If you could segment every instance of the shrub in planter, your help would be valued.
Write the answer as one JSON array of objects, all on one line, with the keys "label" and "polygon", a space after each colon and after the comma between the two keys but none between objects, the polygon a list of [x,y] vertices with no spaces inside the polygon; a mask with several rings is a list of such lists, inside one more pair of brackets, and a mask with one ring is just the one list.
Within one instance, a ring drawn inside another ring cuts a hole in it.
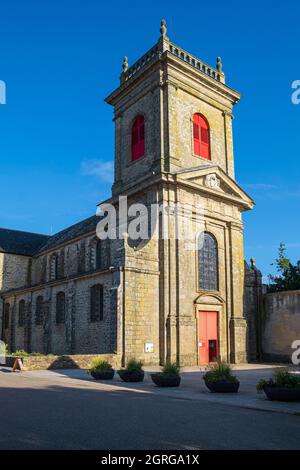
[{"label": "shrub in planter", "polygon": [[113,369],[111,364],[106,361],[97,358],[92,361],[92,362],[90,367],[87,372],[95,379],[98,380],[112,380],[114,376],[114,369]]},{"label": "shrub in planter", "polygon": [[237,393],[239,388],[240,383],[236,377],[232,374],[232,370],[229,364],[226,363],[219,360],[217,364],[214,364],[209,367],[203,377],[206,385],[209,390],[214,393]]},{"label": "shrub in planter", "polygon": [[144,372],[142,368],[143,365],[141,361],[136,361],[135,359],[131,359],[128,363],[126,368],[117,371],[121,379],[125,382],[142,382],[144,378]]},{"label": "shrub in planter", "polygon": [[176,387],[180,386],[181,378],[179,374],[180,370],[179,365],[178,367],[176,363],[171,363],[167,362],[163,367],[161,372],[159,373],[155,373],[151,374],[152,382],[153,380],[154,384],[160,387]]},{"label": "shrub in planter", "polygon": [[290,402],[295,401],[300,401],[300,376],[292,373],[287,370],[283,369],[284,370],[277,370],[273,375],[273,377],[268,380],[263,379],[258,382],[256,387],[258,392],[264,392],[269,400]]}]

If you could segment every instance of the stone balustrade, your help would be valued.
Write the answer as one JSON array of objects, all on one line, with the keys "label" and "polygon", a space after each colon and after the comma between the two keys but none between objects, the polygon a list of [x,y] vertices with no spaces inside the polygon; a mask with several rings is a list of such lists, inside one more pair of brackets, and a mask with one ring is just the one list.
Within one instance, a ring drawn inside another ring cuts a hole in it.
[{"label": "stone balustrade", "polygon": [[206,64],[177,46],[171,42],[164,36],[160,38],[157,44],[153,47],[129,68],[128,67],[127,57],[124,58],[123,69],[120,80],[123,83],[135,77],[138,72],[147,64],[153,60],[158,55],[168,51],[176,57],[203,73],[220,82],[225,84],[225,75],[222,70],[222,65],[221,60],[218,56],[217,67],[216,69]]},{"label": "stone balustrade", "polygon": [[134,77],[138,71],[153,59],[160,51],[159,44],[157,44],[153,47],[129,68],[122,71],[124,72],[121,75],[121,83],[122,83]]},{"label": "stone balustrade", "polygon": [[195,57],[176,46],[173,43],[169,42],[169,51],[175,56],[194,67],[198,70],[223,83],[225,83],[225,76],[221,69],[221,63],[219,60],[218,62],[220,65],[220,70],[215,69],[201,61]]}]

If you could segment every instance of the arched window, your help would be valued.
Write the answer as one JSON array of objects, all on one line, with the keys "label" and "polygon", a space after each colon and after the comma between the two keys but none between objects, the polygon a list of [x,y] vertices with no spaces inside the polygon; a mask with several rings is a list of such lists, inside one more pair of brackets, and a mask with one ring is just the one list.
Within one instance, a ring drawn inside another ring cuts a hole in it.
[{"label": "arched window", "polygon": [[217,242],[214,236],[206,232],[199,234],[197,244],[198,242],[198,285],[199,289],[210,290],[218,290],[218,249]]},{"label": "arched window", "polygon": [[58,258],[57,254],[55,254],[51,256],[50,261],[50,280],[56,280],[58,277]]},{"label": "arched window", "polygon": [[18,325],[19,327],[23,327],[25,324],[25,300],[20,300],[18,307]]},{"label": "arched window", "polygon": [[196,113],[193,117],[193,131],[194,153],[196,155],[205,158],[209,160],[211,159],[210,152],[210,133],[208,121],[200,114]]},{"label": "arched window", "polygon": [[36,300],[36,312],[35,321],[36,325],[42,325],[43,323],[43,298],[42,296],[38,296]]},{"label": "arched window", "polygon": [[61,324],[65,323],[65,293],[63,292],[58,292],[56,296],[56,322],[57,324]]},{"label": "arched window", "polygon": [[90,316],[91,322],[95,322],[103,320],[103,285],[99,284],[97,284],[91,287],[90,312]]},{"label": "arched window", "polygon": [[132,132],[131,137],[132,141],[131,146],[132,144],[132,161],[139,159],[139,158],[144,156],[145,148],[145,144],[144,139],[145,135],[144,128],[144,117],[142,116],[138,116],[135,120],[132,127]]},{"label": "arched window", "polygon": [[10,314],[10,304],[8,303],[6,303],[4,307],[4,329],[8,329],[9,328]]}]

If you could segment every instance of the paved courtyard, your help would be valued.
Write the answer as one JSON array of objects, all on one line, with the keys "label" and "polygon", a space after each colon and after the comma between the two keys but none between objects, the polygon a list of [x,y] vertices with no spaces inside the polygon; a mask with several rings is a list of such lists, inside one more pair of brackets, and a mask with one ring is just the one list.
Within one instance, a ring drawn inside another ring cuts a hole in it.
[{"label": "paved courtyard", "polygon": [[82,370],[13,372],[7,368],[0,368],[1,429],[0,449],[300,449],[300,403],[289,404],[270,402],[261,395],[256,395],[255,384],[260,378],[272,375],[272,367],[260,366],[240,366],[235,370],[241,382],[239,395],[219,395],[208,393],[199,370],[185,369],[182,374],[182,386],[177,389],[159,389],[152,384],[150,376],[146,373],[145,384],[123,384],[116,373],[115,379],[108,383],[94,381]]}]

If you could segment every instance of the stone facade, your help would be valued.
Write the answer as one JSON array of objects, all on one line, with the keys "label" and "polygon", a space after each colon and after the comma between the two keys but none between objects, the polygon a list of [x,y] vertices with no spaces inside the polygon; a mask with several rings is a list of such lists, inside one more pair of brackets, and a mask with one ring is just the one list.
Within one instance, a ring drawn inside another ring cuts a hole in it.
[{"label": "stone facade", "polygon": [[[9,323],[2,322],[3,337],[13,351],[23,349],[34,352],[59,354],[86,353],[105,353],[116,351],[116,329],[117,314],[114,296],[115,280],[103,255],[104,267],[98,269],[95,264],[97,239],[95,233],[97,220],[95,216],[93,232],[76,241],[72,240],[64,245],[46,252],[42,252],[30,258],[1,254],[8,259],[8,266],[15,264],[14,270],[7,271],[9,274],[7,279],[8,289],[2,289],[3,305],[9,305]],[[103,321],[94,323],[89,321],[90,313],[90,287],[99,283],[103,286]],[[65,296],[65,321],[61,324],[57,324],[55,320],[56,312],[56,297],[59,292],[63,292]],[[42,322],[38,325],[36,321],[37,300],[41,296],[43,300],[42,309]],[[25,321],[21,326],[18,318],[20,301],[25,301]],[[114,245],[106,247],[105,253],[108,257]],[[10,278],[15,273],[15,282],[13,290]],[[56,265],[53,273],[52,259],[55,259]],[[84,257],[83,267],[78,262]]]},{"label": "stone facade", "polygon": [[[218,352],[222,358],[236,363],[247,361],[247,322],[244,306],[244,264],[242,212],[253,208],[254,202],[235,182],[232,134],[232,110],[240,95],[227,86],[218,60],[217,70],[209,67],[172,44],[163,33],[158,42],[141,60],[129,69],[125,64],[120,86],[106,100],[115,110],[115,176],[110,203],[119,209],[119,196],[127,196],[129,203],[142,203],[150,209],[152,204],[169,207],[168,211],[163,210],[158,219],[157,232],[159,236],[135,242],[126,237],[116,240],[101,241],[101,267],[97,266],[97,239],[95,235],[97,217],[91,218],[52,237],[36,252],[24,258],[21,269],[17,269],[18,257],[10,258],[17,276],[1,289],[3,304],[9,305],[9,322],[3,322],[3,336],[13,350],[23,348],[28,350],[57,354],[106,354],[115,353],[120,363],[126,363],[131,356],[140,359],[147,364],[162,364],[167,360],[176,361],[182,365],[199,364],[199,312],[218,312]],[[196,246],[199,232],[205,230],[216,239],[218,254],[218,289],[213,291],[198,288],[199,269]],[[199,112],[209,121],[211,157],[210,161],[193,154],[193,116]],[[177,220],[174,207],[179,203],[191,208],[194,249],[186,249],[186,241],[176,237]],[[138,115],[143,116],[145,125],[145,156],[135,161],[131,159],[131,131],[134,120]],[[91,321],[91,287],[96,284],[103,285],[103,318],[95,323]],[[65,321],[61,324],[56,322],[56,297],[59,292],[65,292]],[[18,309],[20,300],[25,300],[26,312],[24,326],[18,325]],[[43,296],[43,322],[36,324],[37,301]],[[200,223],[197,216],[199,207],[204,215]],[[168,226],[168,237],[162,236]]]}]

